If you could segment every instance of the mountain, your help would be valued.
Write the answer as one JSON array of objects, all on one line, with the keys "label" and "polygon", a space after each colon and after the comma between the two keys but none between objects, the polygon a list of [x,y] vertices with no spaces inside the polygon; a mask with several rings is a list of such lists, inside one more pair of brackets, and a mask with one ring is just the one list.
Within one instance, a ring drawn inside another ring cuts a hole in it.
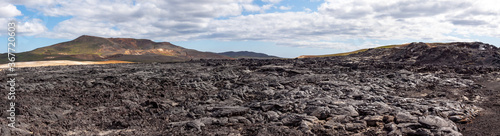
[{"label": "mountain", "polygon": [[400,63],[432,65],[481,65],[500,66],[500,48],[492,45],[480,42],[463,42],[441,43],[429,43],[415,42],[407,44],[384,46],[376,48],[364,49],[347,53],[311,56],[301,56],[301,58],[335,57],[336,56],[345,56],[350,59],[363,60],[372,60],[395,63]]},{"label": "mountain", "polygon": [[252,58],[263,59],[280,58],[276,56],[271,56],[263,53],[259,53],[247,51],[240,51],[236,52],[230,51],[229,52],[217,53],[220,55],[229,56],[227,57],[236,58]]},{"label": "mountain", "polygon": [[[17,61],[30,61],[53,60],[90,60],[94,61],[109,60],[118,60],[136,62],[163,62],[184,61],[194,59],[232,59],[232,58],[214,53],[208,52],[201,52],[196,50],[188,49],[174,45],[168,42],[156,42],[146,39],[118,38],[105,38],[93,36],[83,35],[71,41],[60,43],[53,45],[36,49],[28,52],[17,53]],[[6,63],[4,59],[1,63]],[[3,54],[0,56],[4,56],[7,54]]]}]

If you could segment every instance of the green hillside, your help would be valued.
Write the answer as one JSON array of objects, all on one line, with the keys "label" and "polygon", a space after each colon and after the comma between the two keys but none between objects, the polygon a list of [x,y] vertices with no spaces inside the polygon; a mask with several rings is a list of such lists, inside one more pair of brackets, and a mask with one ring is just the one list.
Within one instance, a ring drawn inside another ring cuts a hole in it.
[{"label": "green hillside", "polygon": [[[310,58],[321,57],[325,57],[342,56],[346,56],[352,54],[354,54],[366,51],[369,49],[358,49],[360,50],[350,51],[352,52],[338,53],[334,54],[318,55],[304,55],[297,58]],[[402,47],[407,45],[409,44],[402,44],[400,45],[389,45],[377,47],[374,49],[383,48],[391,48]]]}]

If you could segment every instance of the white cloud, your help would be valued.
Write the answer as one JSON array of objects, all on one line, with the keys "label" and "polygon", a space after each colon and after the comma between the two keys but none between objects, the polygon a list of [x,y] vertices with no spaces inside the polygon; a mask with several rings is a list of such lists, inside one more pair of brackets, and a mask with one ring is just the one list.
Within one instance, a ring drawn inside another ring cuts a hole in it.
[{"label": "white cloud", "polygon": [[260,12],[263,13],[265,13],[265,11],[270,9],[274,7],[274,5],[270,4],[266,4],[268,5],[263,5]]},{"label": "white cloud", "polygon": [[268,4],[261,6],[256,5],[252,4],[245,4],[241,6],[246,10],[244,11],[255,12],[265,13],[265,12],[275,6],[272,4]]},{"label": "white cloud", "polygon": [[[478,12],[478,14],[471,13],[473,10],[484,9],[475,2],[476,7],[467,5],[475,5],[472,1],[468,2],[442,1],[392,1],[382,4],[371,1],[335,1],[331,0],[323,4],[318,8],[318,12],[312,12],[272,13],[256,15],[235,17],[228,20],[214,20],[209,26],[219,29],[213,29],[206,35],[200,38],[206,38],[224,40],[243,40],[284,41],[303,41],[307,40],[312,41],[333,41],[345,39],[361,39],[365,38],[372,39],[388,40],[411,39],[417,41],[471,41],[468,39],[464,39],[449,35],[459,32],[462,33],[468,33],[476,35],[493,36],[497,37],[500,33],[498,25],[500,18],[499,10],[493,8],[487,11]],[[459,13],[473,14],[467,18],[459,17]],[[309,44],[315,47],[329,47],[322,44]],[[464,20],[455,20],[455,18],[460,18]],[[419,8],[424,11],[418,11]]]},{"label": "white cloud", "polygon": [[304,11],[307,12],[311,12],[313,11],[309,8],[304,8]]},{"label": "white cloud", "polygon": [[262,2],[273,3],[278,3],[282,1],[283,0],[262,0]]},{"label": "white cloud", "polygon": [[18,22],[17,31],[17,32],[21,34],[21,35],[30,36],[41,34],[47,31],[47,29],[45,25],[42,20],[38,19],[34,19],[24,22]]},{"label": "white cloud", "polygon": [[360,49],[376,47],[382,45],[376,44],[374,44],[370,42],[365,42],[356,44],[339,42],[332,41],[326,42],[328,41],[279,41],[275,44],[282,46],[301,47],[306,47],[325,48],[334,49],[346,51],[352,50],[356,50]]},{"label": "white cloud", "polygon": [[245,10],[247,11],[254,12],[262,10],[260,9],[262,8],[257,5],[251,4],[244,4],[246,5],[242,5]]},{"label": "white cloud", "polygon": [[6,31],[8,28],[8,22],[12,19],[4,18],[0,18],[0,30],[4,30],[5,32],[4,33],[0,33],[0,36],[7,35]]},{"label": "white cloud", "polygon": [[[282,0],[262,0],[268,4],[262,6],[254,5],[251,0],[221,0],[217,1],[205,0],[135,0],[104,0],[100,1],[94,0],[54,1],[23,0],[19,1],[12,1],[13,4],[22,4],[39,11],[48,16],[72,16],[72,18],[59,23],[51,32],[44,32],[46,28],[39,26],[44,23],[34,20],[25,26],[31,26],[32,34],[41,36],[63,38],[74,38],[80,35],[85,34],[109,37],[130,37],[169,41],[177,41],[201,39],[210,39],[231,41],[246,40],[254,40],[275,42],[280,45],[302,47],[306,46],[326,48],[348,48],[353,45],[338,41],[353,39],[397,40],[432,41],[468,41],[455,35],[461,35],[465,37],[473,35],[495,37],[500,38],[500,9],[494,0],[475,1],[471,0],[460,1],[442,0],[389,0],[382,2],[367,0],[348,1],[344,0],[327,0],[319,6],[316,12],[306,8],[304,12],[266,13],[270,9],[290,10],[291,6],[285,6],[277,4]],[[258,12],[261,14],[241,15],[245,12]],[[376,44],[360,42],[361,45],[372,46]],[[15,16],[21,13],[14,12],[4,16]]]},{"label": "white cloud", "polygon": [[293,8],[290,6],[280,6],[279,9],[282,10],[289,10]]},{"label": "white cloud", "polygon": [[9,18],[17,16],[22,15],[21,13],[22,12],[18,10],[15,5],[2,3],[0,5],[0,18]]},{"label": "white cloud", "polygon": [[[8,25],[6,24],[12,21],[13,21],[17,22],[16,31],[19,34],[26,35],[30,36],[40,34],[46,31],[47,29],[43,23],[44,22],[39,19],[33,19],[21,20],[21,21],[14,18],[15,17],[20,16],[22,15],[21,11],[18,10],[17,7],[12,4],[2,3],[0,3],[0,30],[5,30],[6,32]],[[0,33],[0,35],[6,35],[6,33]]]},{"label": "white cloud", "polygon": [[[7,23],[14,21],[16,22],[16,35],[21,36],[30,36],[44,34],[42,33],[47,32],[47,29],[45,25],[42,20],[38,19],[33,19],[21,21],[13,19],[1,18],[0,19],[0,25],[2,25],[0,28],[1,29],[7,31]],[[0,36],[8,34],[6,33],[0,33]]]},{"label": "white cloud", "polygon": [[244,8],[241,6],[251,4],[252,0],[223,0],[219,1],[197,0],[171,0],[167,1],[159,0],[106,0],[98,1],[92,0],[56,1],[38,5],[29,4],[30,0],[25,0],[26,4],[29,8],[34,8],[49,16],[72,16],[72,18],[59,23],[52,32],[44,34],[44,36],[62,38],[73,38],[83,34],[103,36],[131,37],[146,38],[159,37],[159,40],[166,40],[170,41],[183,40],[197,35],[197,33],[202,33],[209,22],[215,18],[234,16],[240,15]]}]

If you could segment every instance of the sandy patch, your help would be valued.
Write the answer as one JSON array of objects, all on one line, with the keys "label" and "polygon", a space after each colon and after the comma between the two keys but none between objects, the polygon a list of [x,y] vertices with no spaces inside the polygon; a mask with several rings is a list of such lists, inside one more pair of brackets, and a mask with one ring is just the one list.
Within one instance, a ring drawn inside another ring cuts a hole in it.
[{"label": "sandy patch", "polygon": [[[31,67],[50,66],[69,65],[80,65],[99,64],[107,64],[126,63],[132,63],[134,62],[122,61],[113,60],[105,61],[80,61],[62,60],[52,60],[50,61],[40,61],[22,62],[17,62],[15,63],[17,68],[26,67]],[[9,67],[8,64],[1,64],[0,67],[0,72],[1,70],[1,69],[5,69]]]}]

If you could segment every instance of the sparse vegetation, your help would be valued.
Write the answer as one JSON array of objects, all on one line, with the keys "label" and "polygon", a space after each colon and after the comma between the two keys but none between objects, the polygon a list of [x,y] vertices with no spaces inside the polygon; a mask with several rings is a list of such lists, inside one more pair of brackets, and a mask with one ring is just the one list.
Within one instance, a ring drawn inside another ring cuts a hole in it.
[{"label": "sparse vegetation", "polygon": [[[74,40],[53,45],[36,49],[32,51],[20,53],[17,54],[17,62],[32,61],[55,60],[73,60],[80,61],[84,60],[89,61],[118,60],[138,62],[173,62],[184,61],[192,59],[232,59],[229,57],[208,52],[201,52],[194,50],[187,49],[165,42],[157,43],[150,40],[144,39],[120,38],[104,38],[84,35]],[[172,50],[173,54],[165,51],[158,51],[157,49]],[[124,51],[138,52],[138,54],[128,54]],[[5,60],[0,60],[0,64],[8,63],[6,58]],[[8,54],[0,54],[2,57]]]},{"label": "sparse vegetation", "polygon": [[[298,57],[301,58],[308,58],[325,57],[342,56],[346,56],[352,54],[354,54],[367,51],[367,50],[372,49],[390,48],[397,48],[406,46],[410,44],[411,43],[405,43],[407,44],[389,45],[372,48],[366,49],[361,49],[354,51],[342,53],[333,54],[321,55],[305,55]],[[427,46],[431,47],[446,46],[451,45],[456,43],[425,43]]]}]

